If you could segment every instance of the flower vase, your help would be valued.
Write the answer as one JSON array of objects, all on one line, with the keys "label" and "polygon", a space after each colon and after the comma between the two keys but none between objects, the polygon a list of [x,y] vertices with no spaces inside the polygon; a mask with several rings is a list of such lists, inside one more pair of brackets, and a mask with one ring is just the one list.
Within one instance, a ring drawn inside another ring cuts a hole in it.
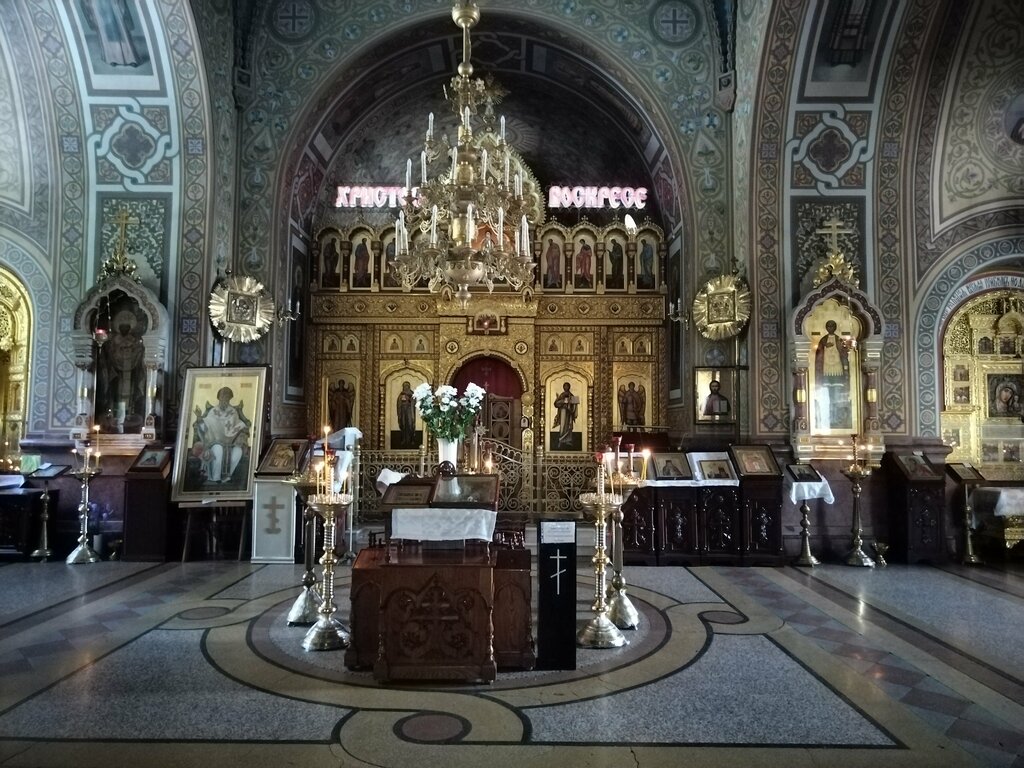
[{"label": "flower vase", "polygon": [[457,461],[459,444],[459,440],[453,439],[437,438],[438,452],[438,460],[439,466],[442,462],[447,461],[451,463],[453,467],[457,467]]}]

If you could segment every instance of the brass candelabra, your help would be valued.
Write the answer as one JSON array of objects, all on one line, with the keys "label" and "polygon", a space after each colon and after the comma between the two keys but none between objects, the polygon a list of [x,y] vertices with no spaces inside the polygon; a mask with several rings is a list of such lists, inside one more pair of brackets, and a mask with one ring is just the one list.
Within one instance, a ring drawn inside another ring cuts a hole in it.
[{"label": "brass candelabra", "polygon": [[595,527],[595,551],[592,561],[594,565],[595,581],[594,601],[591,608],[594,615],[577,634],[577,644],[582,647],[595,648],[607,648],[620,647],[628,641],[608,616],[608,605],[606,601],[606,574],[608,562],[606,540],[608,515],[621,507],[622,501],[621,495],[605,493],[605,469],[603,463],[598,465],[597,493],[584,493],[579,498],[581,505],[586,512],[593,516]]},{"label": "brass candelabra", "polygon": [[81,487],[81,497],[78,509],[80,524],[80,532],[78,540],[78,545],[66,558],[66,564],[74,564],[95,563],[101,560],[99,556],[88,543],[88,526],[90,483],[93,478],[101,472],[98,468],[86,464],[71,472],[72,476],[79,480]]},{"label": "brass candelabra", "polygon": [[348,647],[350,643],[350,632],[334,615],[337,609],[334,599],[334,567],[338,561],[335,551],[336,518],[339,513],[343,514],[353,501],[350,494],[323,493],[310,496],[308,500],[308,506],[323,519],[324,547],[320,561],[322,569],[321,601],[318,610],[318,619],[310,628],[303,639],[302,646],[307,651],[335,650]]},{"label": "brass candelabra", "polygon": [[857,441],[857,435],[852,435],[853,454],[852,463],[841,471],[851,482],[852,506],[851,547],[845,559],[847,565],[863,567],[874,567],[875,563],[864,551],[863,547],[860,502],[863,481],[871,474],[872,468],[867,464],[867,460],[859,457],[859,447]]},{"label": "brass candelabra", "polygon": [[301,582],[301,592],[293,604],[287,616],[287,623],[291,626],[308,626],[315,623],[319,615],[318,610],[322,598],[316,587],[317,581],[314,569],[314,556],[317,514],[309,507],[306,500],[316,489],[315,477],[306,478],[299,472],[297,464],[298,452],[295,448],[296,460],[296,468],[292,475],[285,481],[294,486],[297,495],[304,505],[303,518],[303,535],[304,571]]}]

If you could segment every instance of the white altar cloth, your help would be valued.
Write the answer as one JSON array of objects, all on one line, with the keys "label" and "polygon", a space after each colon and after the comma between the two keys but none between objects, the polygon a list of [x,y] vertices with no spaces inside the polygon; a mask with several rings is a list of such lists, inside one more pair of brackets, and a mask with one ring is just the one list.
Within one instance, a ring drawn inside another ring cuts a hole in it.
[{"label": "white altar cloth", "polygon": [[1024,488],[998,488],[999,497],[994,510],[995,516],[1000,517],[1024,515]]},{"label": "white altar cloth", "polygon": [[391,514],[391,538],[396,539],[431,541],[446,541],[472,539],[491,541],[493,537],[497,512],[489,509],[437,508],[395,508]]},{"label": "white altar cloth", "polygon": [[683,487],[720,486],[739,486],[739,479],[729,479],[709,478],[707,479],[693,479],[651,480],[643,481],[643,484],[654,487]]},{"label": "white altar cloth", "polygon": [[788,487],[788,492],[792,502],[796,504],[806,500],[822,498],[829,504],[835,503],[834,495],[827,480],[823,477],[818,481],[794,481],[787,475],[785,482]]}]

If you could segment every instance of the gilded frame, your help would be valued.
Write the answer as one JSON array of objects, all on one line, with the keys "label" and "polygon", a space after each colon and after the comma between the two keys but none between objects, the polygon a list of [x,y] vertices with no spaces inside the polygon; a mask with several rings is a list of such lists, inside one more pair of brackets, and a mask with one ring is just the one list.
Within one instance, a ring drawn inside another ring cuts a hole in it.
[{"label": "gilded frame", "polygon": [[[254,487],[254,455],[258,456],[261,446],[268,371],[266,367],[230,366],[187,369],[183,389],[172,480],[172,502],[245,501],[252,499]],[[231,396],[226,405],[230,413],[211,414],[225,389],[230,390]],[[224,430],[234,435],[229,444],[213,441],[211,431]]]},{"label": "gilded frame", "polygon": [[651,458],[654,470],[654,480],[689,480],[693,478],[692,470],[684,453],[656,453]]},{"label": "gilded frame", "polygon": [[[256,471],[258,476],[290,476],[296,469],[296,458],[298,463],[297,470],[302,473],[309,458],[310,441],[306,439],[280,438],[274,438],[265,452]],[[297,451],[293,451],[293,445],[299,446]]]},{"label": "gilded frame", "polygon": [[[695,419],[698,424],[734,424],[738,393],[736,385],[737,377],[735,368],[694,367]],[[709,402],[712,381],[717,381],[721,384],[714,402]]]},{"label": "gilded frame", "polygon": [[778,477],[781,472],[769,446],[765,445],[734,445],[729,448],[734,464],[740,475],[749,476],[763,476]]}]

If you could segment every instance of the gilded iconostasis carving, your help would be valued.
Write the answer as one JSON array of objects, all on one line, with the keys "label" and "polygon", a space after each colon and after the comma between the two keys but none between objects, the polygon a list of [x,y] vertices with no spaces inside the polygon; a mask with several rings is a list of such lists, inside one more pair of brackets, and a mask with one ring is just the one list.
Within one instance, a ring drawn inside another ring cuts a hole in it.
[{"label": "gilded iconostasis carving", "polygon": [[987,477],[994,474],[1024,476],[1024,321],[1024,292],[1017,290],[998,290],[989,292],[965,302],[951,317],[942,340],[944,405],[941,415],[941,438],[952,449],[948,459],[984,465]]}]

